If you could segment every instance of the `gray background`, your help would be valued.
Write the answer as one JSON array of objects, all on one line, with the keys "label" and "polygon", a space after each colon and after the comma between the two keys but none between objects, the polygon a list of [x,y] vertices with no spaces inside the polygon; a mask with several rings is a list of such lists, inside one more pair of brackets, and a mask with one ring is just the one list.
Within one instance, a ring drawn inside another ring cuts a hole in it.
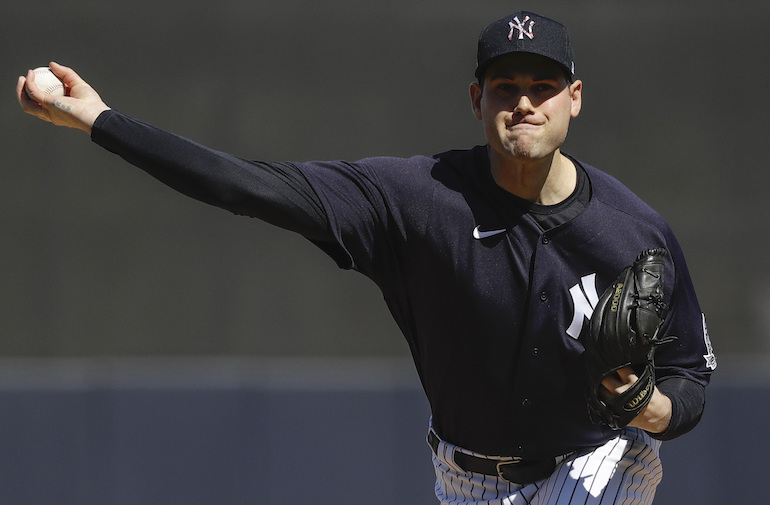
[{"label": "gray background", "polygon": [[[566,151],[617,176],[665,216],[682,242],[718,356],[739,366],[721,366],[704,425],[675,447],[696,447],[689,475],[708,489],[721,485],[716,469],[727,448],[755,447],[764,434],[735,420],[745,391],[766,392],[764,357],[770,352],[770,293],[765,255],[767,160],[768,4],[748,1],[546,1],[523,3],[457,0],[368,2],[345,0],[261,2],[34,0],[5,4],[0,29],[2,47],[0,120],[0,355],[12,370],[34,370],[36,374],[11,372],[4,386],[21,405],[41,409],[33,418],[56,419],[73,407],[96,431],[116,443],[84,405],[97,405],[115,392],[110,381],[77,382],[71,389],[87,396],[81,402],[55,388],[62,377],[83,378],[79,359],[109,367],[173,357],[173,363],[231,359],[345,358],[352,364],[374,358],[403,363],[408,351],[374,286],[356,273],[343,272],[305,240],[252,219],[237,217],[181,196],[93,144],[80,132],[60,130],[21,113],[13,93],[17,76],[52,59],[74,67],[116,109],[221,150],[263,160],[354,159],[370,155],[428,154],[483,143],[480,127],[471,114],[467,93],[474,66],[476,36],[484,24],[524,7],[567,23],[574,42],[578,75],[584,82],[584,109],[572,125]],[[4,434],[21,446],[46,432],[20,414],[7,428],[26,426]],[[165,424],[159,401],[135,431],[136,440],[151,440]],[[62,435],[35,447],[54,464],[74,441]],[[204,395],[212,376],[196,366],[185,370],[205,401],[220,401]],[[350,430],[330,422],[317,436],[344,444]],[[77,485],[110,486],[112,503],[140,503],[102,479]],[[152,373],[139,391],[163,390],[166,376]],[[272,382],[228,387],[270,394]],[[421,437],[425,419],[418,407],[409,429]],[[211,433],[192,414],[174,419],[193,422],[192,432]],[[43,401],[29,391],[52,391],[59,401]],[[9,503],[24,503],[33,485],[21,489]],[[183,473],[194,457],[174,459]],[[419,395],[412,374],[403,389]],[[273,421],[272,425],[296,432],[302,427]],[[151,457],[171,458],[162,446]],[[312,377],[301,390],[314,392]],[[66,495],[69,479],[56,488]],[[37,460],[29,471],[46,466]],[[326,370],[326,360],[312,369]],[[302,401],[318,402],[310,393]]]}]

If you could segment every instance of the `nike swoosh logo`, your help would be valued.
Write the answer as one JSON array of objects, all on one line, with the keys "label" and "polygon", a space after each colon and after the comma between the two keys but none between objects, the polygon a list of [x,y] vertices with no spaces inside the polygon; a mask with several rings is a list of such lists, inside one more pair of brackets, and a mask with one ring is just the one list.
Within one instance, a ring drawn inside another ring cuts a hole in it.
[{"label": "nike swoosh logo", "polygon": [[507,232],[507,229],[501,229],[485,231],[480,231],[481,226],[476,226],[474,229],[472,234],[474,238],[478,240],[486,238],[503,233]]}]

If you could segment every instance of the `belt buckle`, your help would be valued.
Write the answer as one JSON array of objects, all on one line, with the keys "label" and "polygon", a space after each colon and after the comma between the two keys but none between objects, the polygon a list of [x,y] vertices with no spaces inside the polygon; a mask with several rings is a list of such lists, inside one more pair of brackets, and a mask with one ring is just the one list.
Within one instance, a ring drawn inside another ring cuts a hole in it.
[{"label": "belt buckle", "polygon": [[524,458],[518,457],[513,457],[512,459],[498,462],[496,466],[497,475],[502,479],[508,481],[508,480],[503,474],[503,467],[511,465],[516,465],[522,462]]}]

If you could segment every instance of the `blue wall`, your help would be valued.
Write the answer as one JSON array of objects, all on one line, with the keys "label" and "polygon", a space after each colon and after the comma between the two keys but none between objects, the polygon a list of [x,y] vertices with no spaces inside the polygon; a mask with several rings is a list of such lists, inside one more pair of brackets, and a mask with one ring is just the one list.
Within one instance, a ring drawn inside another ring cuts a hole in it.
[{"label": "blue wall", "polygon": [[[434,504],[430,452],[423,439],[429,410],[409,364],[400,360],[259,360],[255,359],[179,360],[106,360],[10,361],[1,365],[0,380],[0,504],[112,505],[282,504]],[[764,502],[763,456],[770,452],[770,440],[756,423],[767,415],[770,386],[764,381],[736,380],[711,385],[708,413],[697,429],[686,437],[663,444],[665,475],[656,504],[755,504]],[[741,502],[733,494],[739,487]]]}]

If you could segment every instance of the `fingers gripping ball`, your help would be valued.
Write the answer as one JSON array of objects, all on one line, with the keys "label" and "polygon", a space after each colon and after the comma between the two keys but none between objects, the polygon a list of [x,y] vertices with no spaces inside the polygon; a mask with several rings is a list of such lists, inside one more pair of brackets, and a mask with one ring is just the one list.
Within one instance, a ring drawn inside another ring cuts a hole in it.
[{"label": "fingers gripping ball", "polygon": [[[585,349],[585,364],[588,375],[589,389],[587,395],[589,410],[594,419],[615,429],[621,429],[633,420],[650,401],[655,384],[654,351],[656,346],[672,339],[659,339],[658,332],[664,320],[665,304],[663,291],[665,250],[660,248],[643,251],[631,266],[625,268],[613,284],[602,294],[591,317],[589,330],[580,339]],[[613,396],[602,386],[602,380],[625,367],[632,367],[638,377],[637,381],[621,394]]]},{"label": "fingers gripping ball", "polygon": [[[65,96],[65,87],[63,82],[53,73],[49,67],[39,67],[33,70],[35,77],[35,83],[41,91],[47,94],[55,96]],[[29,94],[25,86],[25,91],[30,98],[32,98]]]}]

